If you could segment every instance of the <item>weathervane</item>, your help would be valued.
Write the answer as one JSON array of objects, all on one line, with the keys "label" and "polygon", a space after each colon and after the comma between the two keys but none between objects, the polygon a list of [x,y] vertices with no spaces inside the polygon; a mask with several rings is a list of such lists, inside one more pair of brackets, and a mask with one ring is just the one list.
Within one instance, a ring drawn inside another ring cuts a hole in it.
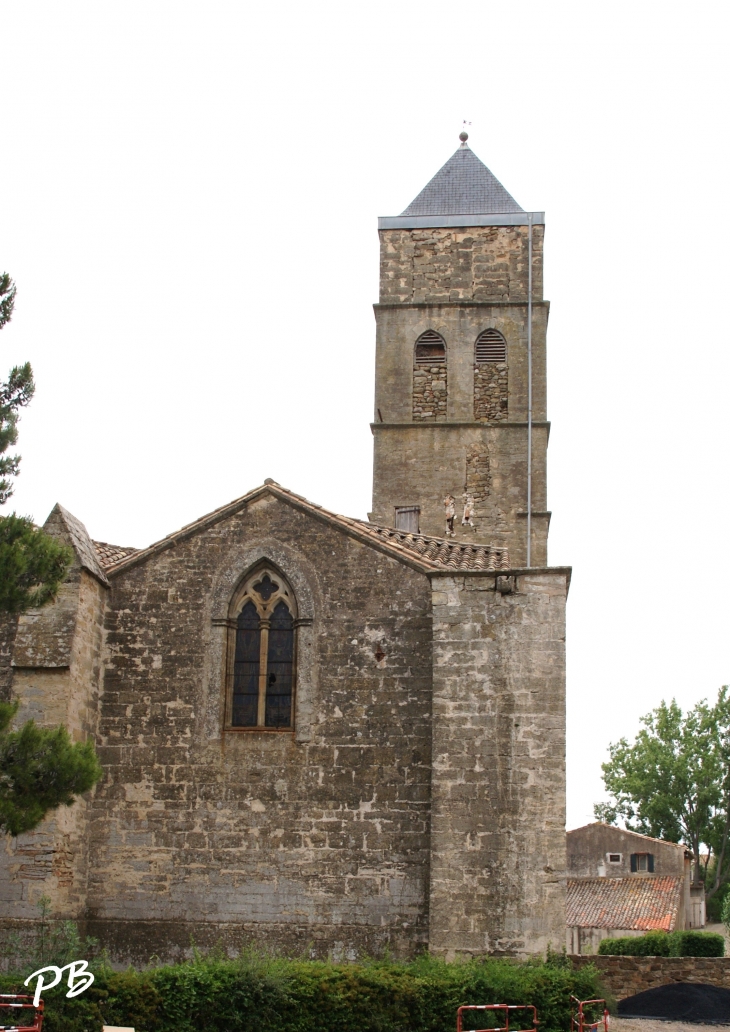
[{"label": "weathervane", "polygon": [[462,122],[462,130],[460,134],[459,133],[459,138],[464,145],[468,139],[468,133],[466,130],[466,126],[471,126],[471,122],[464,119]]}]

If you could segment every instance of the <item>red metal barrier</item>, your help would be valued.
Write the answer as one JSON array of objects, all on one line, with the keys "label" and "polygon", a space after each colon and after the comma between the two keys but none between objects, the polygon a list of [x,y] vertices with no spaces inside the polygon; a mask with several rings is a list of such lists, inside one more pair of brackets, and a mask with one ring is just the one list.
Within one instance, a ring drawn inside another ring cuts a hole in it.
[{"label": "red metal barrier", "polygon": [[[606,1007],[606,1003],[605,999],[598,999],[581,1001],[576,997],[571,995],[570,999],[571,1003],[571,1032],[597,1032],[599,1026],[603,1025],[603,1032],[609,1032],[609,1013]],[[583,1008],[594,1004],[603,1004],[603,1016],[596,1021],[592,1022],[587,1021],[585,1015]]]},{"label": "red metal barrier", "polygon": [[521,1030],[521,1032],[537,1032],[538,1023],[536,1009],[533,1005],[515,1005],[495,1004],[493,1005],[472,1005],[459,1007],[457,1011],[457,1032],[463,1032],[462,1015],[465,1011],[495,1011],[503,1012],[504,1018],[504,1025],[493,1027],[489,1029],[473,1030],[473,1032],[511,1032],[509,1023],[510,1011],[532,1011],[532,1027],[528,1030]]},{"label": "red metal barrier", "polygon": [[0,994],[0,1008],[25,1010],[29,1009],[35,1011],[33,1024],[21,1025],[0,1025],[0,1032],[41,1032],[42,1027],[44,1002],[41,998],[36,1008],[33,1004],[33,996],[29,995],[9,994]]}]

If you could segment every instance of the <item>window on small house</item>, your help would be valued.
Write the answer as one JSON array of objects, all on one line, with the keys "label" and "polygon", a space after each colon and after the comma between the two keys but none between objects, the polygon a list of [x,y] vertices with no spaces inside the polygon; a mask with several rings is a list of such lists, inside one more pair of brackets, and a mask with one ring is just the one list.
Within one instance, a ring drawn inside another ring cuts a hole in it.
[{"label": "window on small house", "polygon": [[420,507],[414,506],[395,507],[395,525],[396,529],[409,533],[419,533],[419,529]]},{"label": "window on small house", "polygon": [[506,362],[506,341],[502,334],[494,329],[487,329],[478,335],[475,347],[475,360],[477,365]]},{"label": "window on small house", "polygon": [[622,854],[618,853],[606,853],[608,864],[620,864],[622,861]]},{"label": "window on small house", "polygon": [[444,365],[446,361],[446,349],[445,342],[441,335],[431,330],[427,330],[418,338],[415,348],[415,365],[420,366]]},{"label": "window on small house", "polygon": [[237,593],[233,606],[236,617],[232,623],[232,681],[229,711],[229,727],[245,729],[287,729],[292,727],[295,672],[295,603],[293,593],[285,581],[275,570],[266,568],[250,576]]},{"label": "window on small house", "polygon": [[654,873],[654,855],[647,853],[636,853],[630,855],[631,873],[642,872]]}]

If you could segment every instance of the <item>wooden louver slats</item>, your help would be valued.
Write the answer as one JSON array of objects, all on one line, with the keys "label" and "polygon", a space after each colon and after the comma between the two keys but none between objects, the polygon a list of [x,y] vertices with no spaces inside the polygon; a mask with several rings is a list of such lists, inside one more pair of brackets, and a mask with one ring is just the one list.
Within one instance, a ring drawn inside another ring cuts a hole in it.
[{"label": "wooden louver slats", "polygon": [[491,328],[482,332],[477,339],[476,344],[476,363],[479,364],[502,362],[506,362],[506,341],[500,332]]},{"label": "wooden louver slats", "polygon": [[429,330],[420,335],[416,343],[415,356],[416,365],[438,365],[446,363],[446,352],[445,343],[442,337],[434,331]]}]

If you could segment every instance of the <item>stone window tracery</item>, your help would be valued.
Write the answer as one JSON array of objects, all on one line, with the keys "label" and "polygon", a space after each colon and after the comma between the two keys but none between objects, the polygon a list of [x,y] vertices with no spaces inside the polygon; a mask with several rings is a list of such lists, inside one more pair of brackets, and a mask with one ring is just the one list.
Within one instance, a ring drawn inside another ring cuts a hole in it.
[{"label": "stone window tracery", "polygon": [[230,634],[231,675],[229,684],[228,725],[231,729],[246,729],[289,730],[293,728],[296,643],[296,603],[292,589],[278,571],[267,565],[257,569],[239,588],[231,605]]}]

